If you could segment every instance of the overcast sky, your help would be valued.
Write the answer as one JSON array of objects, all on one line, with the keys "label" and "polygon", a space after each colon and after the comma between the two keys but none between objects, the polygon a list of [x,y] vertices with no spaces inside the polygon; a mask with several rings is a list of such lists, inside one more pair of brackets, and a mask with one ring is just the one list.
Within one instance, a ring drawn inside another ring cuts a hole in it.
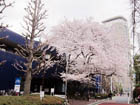
[{"label": "overcast sky", "polygon": [[[97,21],[102,21],[115,16],[122,16],[126,18],[127,19],[129,19],[130,15],[130,7],[129,0],[46,0],[46,3],[48,11],[48,18],[46,23],[48,30],[50,30],[52,26],[57,24],[65,18],[71,19],[76,18],[83,18],[92,17]],[[28,0],[15,0],[15,3],[13,7],[6,10],[4,13],[5,19],[4,17],[3,22],[9,24],[9,28],[18,33],[22,33],[23,30],[22,29],[21,23],[23,22],[23,18],[24,14],[25,14],[24,9],[26,6]]]}]

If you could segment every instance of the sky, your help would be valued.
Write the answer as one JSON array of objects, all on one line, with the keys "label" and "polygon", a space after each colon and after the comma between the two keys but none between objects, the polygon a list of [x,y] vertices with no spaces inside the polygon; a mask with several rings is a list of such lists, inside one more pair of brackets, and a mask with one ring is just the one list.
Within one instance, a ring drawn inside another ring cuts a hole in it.
[{"label": "sky", "polygon": [[[46,21],[47,31],[48,32],[49,32],[52,26],[56,25],[65,19],[65,18],[70,19],[85,19],[89,17],[92,17],[95,21],[99,21],[100,22],[107,19],[117,16],[121,16],[125,17],[129,22],[130,18],[130,11],[131,11],[130,7],[129,0],[46,0],[46,9],[48,10],[48,16]],[[14,0],[15,2],[13,6],[5,10],[4,14],[4,18],[2,22],[3,22],[9,25],[9,29],[10,29],[20,34],[23,32],[22,23],[23,25],[23,17],[25,14],[24,8],[26,7],[27,3],[30,0]]]}]

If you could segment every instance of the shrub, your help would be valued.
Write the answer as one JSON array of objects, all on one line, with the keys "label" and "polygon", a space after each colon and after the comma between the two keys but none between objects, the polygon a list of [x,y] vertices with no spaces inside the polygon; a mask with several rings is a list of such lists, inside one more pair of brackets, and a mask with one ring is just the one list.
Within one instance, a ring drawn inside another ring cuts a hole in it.
[{"label": "shrub", "polygon": [[99,93],[95,94],[95,98],[98,99],[103,99],[108,98],[108,94],[104,94]]},{"label": "shrub", "polygon": [[58,97],[52,96],[45,96],[41,102],[40,99],[39,95],[31,95],[29,96],[0,96],[0,105],[63,105],[64,101],[64,99]]}]

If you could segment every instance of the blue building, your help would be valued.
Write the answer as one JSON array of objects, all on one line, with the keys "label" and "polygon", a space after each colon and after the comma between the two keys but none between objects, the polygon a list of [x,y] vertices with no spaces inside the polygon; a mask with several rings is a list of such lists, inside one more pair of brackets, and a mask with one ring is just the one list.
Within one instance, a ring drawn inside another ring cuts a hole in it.
[{"label": "blue building", "polygon": [[[0,67],[0,90],[5,90],[14,89],[14,86],[16,77],[21,77],[21,90],[23,90],[24,78],[24,73],[15,69],[16,68],[12,65],[14,64],[16,60],[19,61],[23,61],[25,60],[21,57],[16,55],[15,52],[15,48],[18,48],[18,44],[23,45],[25,45],[25,38],[20,35],[8,29],[4,28],[0,30],[0,38],[1,36],[0,42],[1,46],[3,44],[5,45],[0,47],[3,48],[0,51],[0,61],[7,61],[1,66]],[[47,70],[44,80],[45,80],[44,85],[44,90],[47,90],[46,93],[50,93],[50,89],[53,88],[55,88],[55,93],[59,94],[60,93],[64,93],[63,90],[63,82],[59,76],[59,72],[65,70],[57,65],[53,65],[55,66]],[[33,77],[31,87],[31,91],[34,92],[39,92],[40,90],[40,86],[42,83],[42,79],[44,78],[40,75],[37,75]],[[54,54],[54,57],[56,53],[54,50],[53,52],[49,51],[48,51],[49,53]]]}]

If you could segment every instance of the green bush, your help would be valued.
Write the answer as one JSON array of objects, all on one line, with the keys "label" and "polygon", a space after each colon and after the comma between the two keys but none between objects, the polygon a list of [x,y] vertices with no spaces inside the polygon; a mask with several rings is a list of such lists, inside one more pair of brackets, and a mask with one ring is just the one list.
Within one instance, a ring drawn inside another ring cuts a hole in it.
[{"label": "green bush", "polygon": [[29,96],[0,96],[0,105],[63,105],[64,101],[64,99],[58,97],[52,96],[45,96],[41,102],[40,99],[39,95],[31,95]]},{"label": "green bush", "polygon": [[136,84],[135,87],[137,87],[135,88],[140,87],[140,84]]},{"label": "green bush", "polygon": [[103,99],[108,98],[108,94],[104,94],[99,93],[95,94],[95,98],[98,99]]}]

